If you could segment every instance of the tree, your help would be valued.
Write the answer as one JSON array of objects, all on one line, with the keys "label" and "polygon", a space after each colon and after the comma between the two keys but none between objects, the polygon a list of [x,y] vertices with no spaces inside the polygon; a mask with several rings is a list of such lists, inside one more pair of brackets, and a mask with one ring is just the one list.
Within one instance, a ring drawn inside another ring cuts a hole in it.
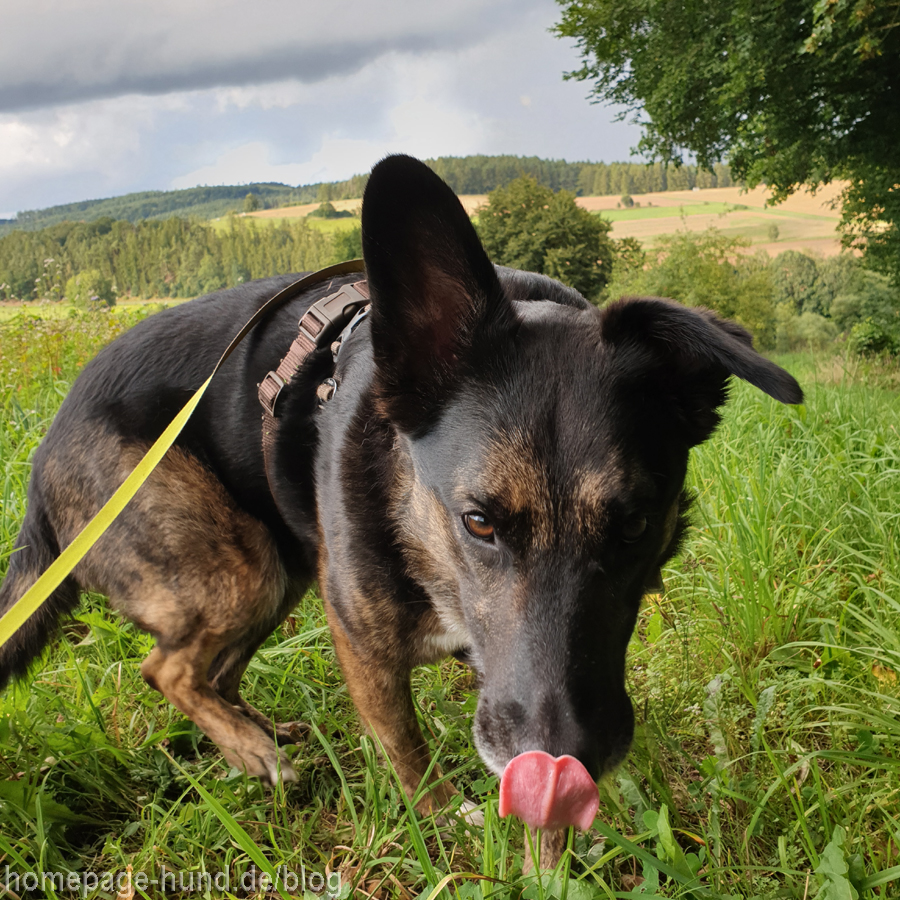
[{"label": "tree", "polygon": [[243,203],[243,211],[248,213],[257,211],[260,207],[260,201],[258,196],[250,191],[245,197]]},{"label": "tree", "polygon": [[807,312],[820,314],[827,311],[831,301],[820,288],[820,280],[818,266],[816,260],[800,251],[788,250],[778,255],[770,264],[775,303],[788,303],[795,314]]},{"label": "tree", "polygon": [[734,175],[752,185],[765,182],[781,200],[802,185],[818,186],[839,178],[849,180],[842,204],[845,241],[865,248],[872,262],[900,281],[900,78],[900,3],[896,0],[754,0],[713,3],[662,3],[645,0],[559,0],[564,10],[556,33],[576,40],[584,64],[566,77],[590,81],[595,100],[628,105],[645,127],[639,150],[657,159],[676,160],[687,150],[706,168],[727,155]]},{"label": "tree", "polygon": [[614,256],[614,244],[608,236],[611,226],[609,222],[577,206],[574,195],[566,191],[555,192],[539,184],[533,176],[523,176],[488,194],[488,203],[477,211],[479,232],[487,252],[496,263],[547,275],[575,288],[588,298],[595,298],[609,280]]}]

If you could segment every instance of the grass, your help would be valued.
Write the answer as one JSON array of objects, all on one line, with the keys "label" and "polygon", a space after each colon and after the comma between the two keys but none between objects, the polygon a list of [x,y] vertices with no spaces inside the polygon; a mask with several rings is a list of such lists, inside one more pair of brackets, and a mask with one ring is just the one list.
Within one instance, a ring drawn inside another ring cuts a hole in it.
[{"label": "grass", "polygon": [[[68,320],[79,317],[83,311],[67,302],[37,303],[24,303],[14,302],[0,306],[0,324],[14,320]],[[139,317],[185,302],[183,298],[164,298],[157,300],[135,300],[127,299],[119,303],[111,312],[112,321],[118,319],[127,325],[135,314]],[[13,328],[19,327],[14,321]],[[91,352],[96,352],[96,347]]]},{"label": "grass", "polygon": [[601,210],[597,214],[610,221],[627,221],[645,219],[670,218],[679,218],[684,216],[729,213],[734,208],[731,204],[713,201],[675,206],[646,206],[618,209]]},{"label": "grass", "polygon": [[[115,897],[115,885],[102,879],[133,873],[137,897],[171,895],[194,878],[193,896],[262,896],[262,874],[293,873],[280,889],[288,897],[317,888],[346,897],[425,897],[500,898],[833,898],[896,896],[900,878],[900,628],[900,394],[879,385],[896,386],[896,367],[798,355],[780,360],[804,383],[808,400],[803,408],[785,408],[738,382],[717,436],[694,452],[689,479],[698,496],[685,551],[664,574],[668,591],[647,598],[630,652],[629,685],[640,725],[628,761],[601,785],[601,812],[591,832],[573,835],[561,869],[540,881],[521,875],[529,840],[520,824],[497,817],[497,782],[483,771],[469,737],[475,698],[469,670],[454,661],[419,671],[414,684],[419,711],[445,770],[484,810],[486,827],[473,829],[454,817],[444,824],[415,816],[370,740],[361,737],[351,703],[342,684],[319,602],[312,591],[253,660],[244,683],[245,696],[259,708],[315,726],[307,743],[291,750],[300,782],[273,792],[227,768],[216,750],[191,723],[144,686],[138,668],[153,641],[106,610],[105,599],[91,594],[28,680],[0,694],[0,873],[71,872],[87,897]],[[0,570],[4,567],[24,508],[30,457],[78,370],[96,349],[148,311],[135,309],[40,319],[26,314],[0,324]],[[19,896],[70,896],[52,886],[28,893],[19,882]],[[140,881],[168,874],[167,887]]]}]

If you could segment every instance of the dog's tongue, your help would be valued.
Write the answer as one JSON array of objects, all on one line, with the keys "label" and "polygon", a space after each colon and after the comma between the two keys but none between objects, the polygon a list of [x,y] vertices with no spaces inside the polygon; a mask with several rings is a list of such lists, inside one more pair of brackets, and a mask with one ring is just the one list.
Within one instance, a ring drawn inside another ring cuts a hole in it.
[{"label": "dog's tongue", "polygon": [[505,768],[501,779],[499,801],[499,813],[501,817],[514,814],[532,827],[556,829],[573,825],[586,831],[593,822],[599,808],[599,796],[597,786],[581,762],[571,756],[566,755],[556,758],[542,751],[529,751],[514,757]]}]

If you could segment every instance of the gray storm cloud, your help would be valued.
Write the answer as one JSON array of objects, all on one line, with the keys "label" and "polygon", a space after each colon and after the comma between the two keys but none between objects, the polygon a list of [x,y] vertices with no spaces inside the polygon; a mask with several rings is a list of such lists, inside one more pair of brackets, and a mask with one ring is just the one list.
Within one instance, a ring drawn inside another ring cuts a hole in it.
[{"label": "gray storm cloud", "polygon": [[405,0],[389,2],[282,0],[152,0],[5,0],[0,15],[0,112],[11,112],[133,93],[157,94],[215,87],[258,84],[289,78],[310,82],[356,71],[383,54],[396,51],[417,53],[464,48],[486,39],[534,7],[547,5],[541,0],[444,0],[440,3]]}]

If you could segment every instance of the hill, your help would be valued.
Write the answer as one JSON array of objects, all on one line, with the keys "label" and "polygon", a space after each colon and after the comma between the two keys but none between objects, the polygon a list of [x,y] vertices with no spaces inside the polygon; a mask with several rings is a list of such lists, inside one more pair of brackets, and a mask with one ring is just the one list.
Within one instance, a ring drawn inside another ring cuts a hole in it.
[{"label": "hill", "polygon": [[[16,220],[0,220],[0,236],[15,230],[34,231],[63,222],[92,222],[104,219],[133,222],[177,217],[210,220],[241,209],[248,194],[254,195],[257,209],[267,210],[296,205],[361,198],[368,175],[356,175],[344,181],[293,186],[277,183],[254,183],[238,185],[206,186],[170,191],[147,191],[110,198],[88,200],[18,213]],[[660,164],[573,162],[528,157],[480,156],[442,157],[425,161],[459,194],[484,194],[522,175],[530,175],[554,190],[567,189],[578,195],[610,195],[731,186],[732,182],[727,165],[717,165],[714,172],[699,170],[695,166],[665,167]]]}]

